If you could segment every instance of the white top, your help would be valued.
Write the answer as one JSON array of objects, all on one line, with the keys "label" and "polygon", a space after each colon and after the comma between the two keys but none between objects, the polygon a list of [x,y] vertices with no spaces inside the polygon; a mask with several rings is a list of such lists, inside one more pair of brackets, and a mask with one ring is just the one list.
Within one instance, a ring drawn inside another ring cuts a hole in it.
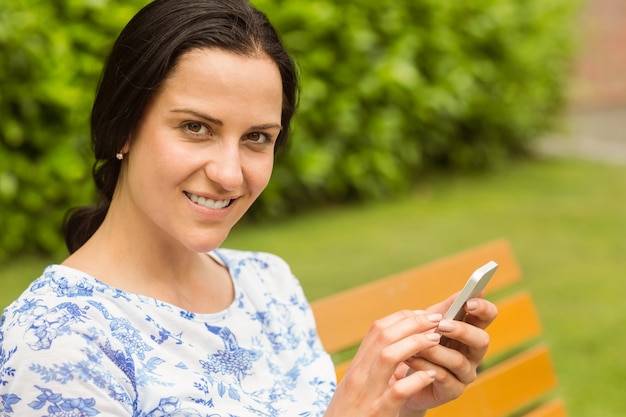
[{"label": "white top", "polygon": [[0,324],[0,413],[4,416],[135,416],[139,417],[176,416],[230,417],[263,416],[311,417],[323,415],[335,387],[334,368],[317,335],[312,312],[299,284],[284,261],[271,254],[218,249],[211,254],[229,269],[235,289],[235,300],[226,310],[213,314],[197,314],[158,300],[111,287],[77,270],[59,265],[52,265],[13,303],[4,311]]}]

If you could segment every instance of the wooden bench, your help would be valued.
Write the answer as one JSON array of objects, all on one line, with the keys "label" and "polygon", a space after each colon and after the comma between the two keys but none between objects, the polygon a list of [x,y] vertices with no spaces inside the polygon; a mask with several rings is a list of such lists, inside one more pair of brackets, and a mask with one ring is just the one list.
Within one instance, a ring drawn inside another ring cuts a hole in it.
[{"label": "wooden bench", "polygon": [[428,412],[429,417],[502,417],[506,416],[527,417],[566,417],[564,402],[556,396],[557,381],[547,347],[540,341],[541,331],[540,321],[529,292],[521,288],[521,272],[508,243],[502,239],[414,269],[356,287],[313,302],[312,306],[317,322],[320,337],[326,349],[332,354],[335,361],[338,380],[343,376],[353,353],[373,321],[400,309],[413,309],[424,308],[448,297],[451,293],[460,290],[475,269],[492,259],[501,265],[486,289],[486,297],[497,304],[499,311],[498,317],[488,329],[492,341],[478,377],[458,399]]}]

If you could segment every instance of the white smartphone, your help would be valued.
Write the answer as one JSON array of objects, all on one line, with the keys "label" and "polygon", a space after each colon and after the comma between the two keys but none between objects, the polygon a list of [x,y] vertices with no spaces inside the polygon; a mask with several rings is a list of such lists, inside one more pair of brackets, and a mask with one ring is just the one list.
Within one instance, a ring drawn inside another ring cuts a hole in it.
[{"label": "white smartphone", "polygon": [[456,299],[445,314],[443,319],[456,320],[463,320],[465,314],[464,305],[469,299],[478,297],[498,268],[498,264],[493,261],[489,261],[489,262],[475,270]]},{"label": "white smartphone", "polygon": [[[466,313],[464,309],[464,304],[470,299],[478,297],[498,268],[498,264],[494,261],[490,261],[474,271],[458,296],[448,310],[444,315],[444,319],[455,320],[464,320]],[[442,337],[440,343],[442,345],[448,347],[453,347],[453,341],[446,337]]]}]

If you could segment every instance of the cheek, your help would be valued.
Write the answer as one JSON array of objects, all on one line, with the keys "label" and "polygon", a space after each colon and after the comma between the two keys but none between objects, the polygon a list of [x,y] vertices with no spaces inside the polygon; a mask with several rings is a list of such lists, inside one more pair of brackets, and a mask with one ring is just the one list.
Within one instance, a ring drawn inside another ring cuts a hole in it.
[{"label": "cheek", "polygon": [[269,182],[272,173],[274,160],[273,161],[273,156],[268,156],[267,158],[255,161],[255,163],[248,165],[245,171],[246,181],[255,197],[259,195],[265,189]]},{"label": "cheek", "polygon": [[143,198],[149,200],[162,197],[168,186],[181,180],[180,179],[184,159],[164,149],[156,141],[145,146],[137,146],[129,156],[129,179],[134,186],[133,188],[135,193],[143,196]]},{"label": "cheek", "polygon": [[[159,178],[164,181],[169,182],[176,179],[181,175],[185,167],[189,167],[196,154],[186,151],[185,147],[176,144],[176,138],[164,131],[166,127],[151,129],[145,129],[142,135],[135,144],[134,150],[131,146],[131,151],[135,153],[136,170],[135,174],[142,176],[150,176],[154,179]],[[146,181],[150,181],[150,178],[145,178]]]}]

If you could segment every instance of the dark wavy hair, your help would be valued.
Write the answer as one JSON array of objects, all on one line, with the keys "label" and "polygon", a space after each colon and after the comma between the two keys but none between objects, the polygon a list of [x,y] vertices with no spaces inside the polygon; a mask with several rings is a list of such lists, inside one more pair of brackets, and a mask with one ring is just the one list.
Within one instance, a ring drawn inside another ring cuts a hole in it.
[{"label": "dark wavy hair", "polygon": [[96,94],[91,116],[91,142],[96,161],[93,168],[93,176],[99,197],[97,206],[71,209],[66,215],[63,230],[68,251],[72,253],[82,246],[95,232],[102,223],[107,213],[118,181],[121,165],[115,156],[122,148],[141,119],[152,98],[175,67],[180,56],[190,50],[200,48],[216,48],[246,56],[262,53],[271,58],[278,67],[282,79],[283,95],[281,122],[283,128],[277,139],[276,150],[284,144],[288,138],[290,122],[297,106],[298,88],[298,77],[295,64],[283,46],[276,31],[264,14],[252,6],[245,0],[156,0],[146,6],[133,17],[118,37],[106,62]]}]

